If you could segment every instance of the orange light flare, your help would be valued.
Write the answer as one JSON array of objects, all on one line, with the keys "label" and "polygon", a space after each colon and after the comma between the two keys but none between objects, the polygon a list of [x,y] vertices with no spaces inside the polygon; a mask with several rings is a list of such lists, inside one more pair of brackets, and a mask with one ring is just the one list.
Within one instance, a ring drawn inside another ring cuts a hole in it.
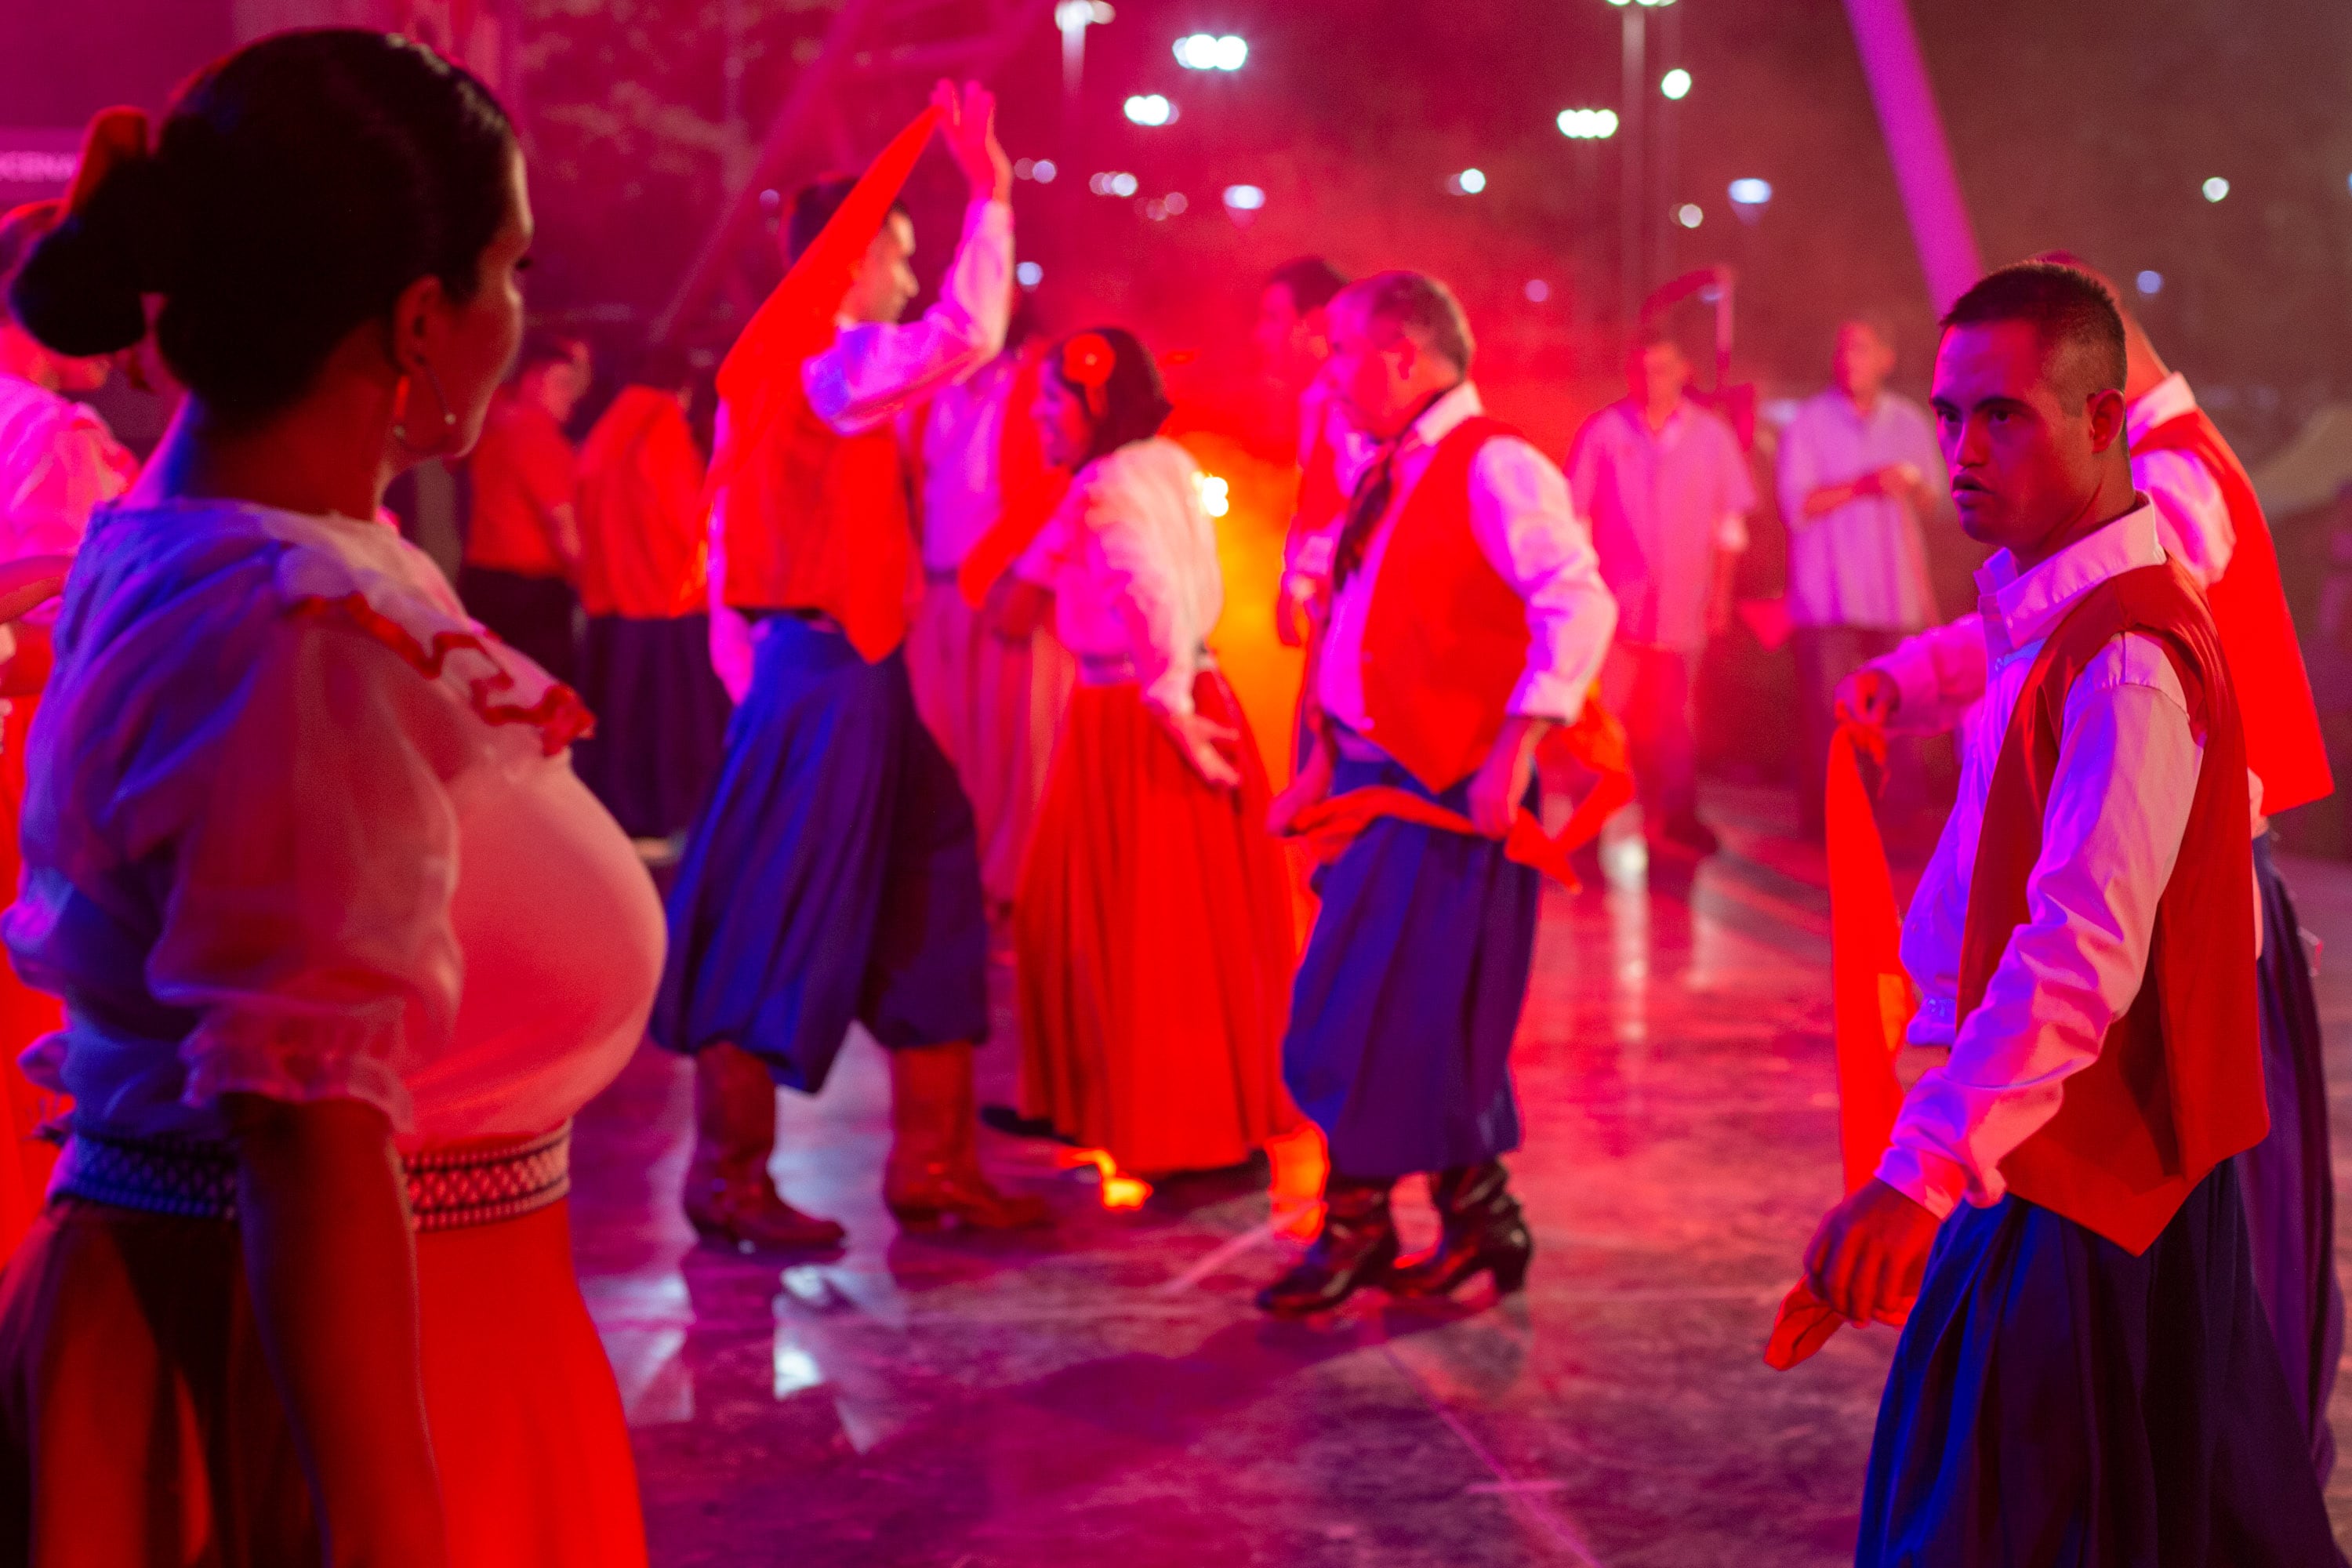
[{"label": "orange light flare", "polygon": [[1130,1210],[1139,1208],[1154,1191],[1149,1181],[1121,1173],[1111,1155],[1104,1150],[1065,1150],[1058,1154],[1057,1162],[1061,1169],[1094,1168],[1098,1175],[1102,1207],[1110,1210]]},{"label": "orange light flare", "polygon": [[1312,1238],[1321,1228],[1323,1210],[1322,1195],[1328,1169],[1328,1151],[1322,1133],[1312,1122],[1302,1122],[1297,1131],[1271,1139],[1265,1146],[1272,1173],[1270,1187],[1271,1219],[1278,1230],[1294,1237]]}]

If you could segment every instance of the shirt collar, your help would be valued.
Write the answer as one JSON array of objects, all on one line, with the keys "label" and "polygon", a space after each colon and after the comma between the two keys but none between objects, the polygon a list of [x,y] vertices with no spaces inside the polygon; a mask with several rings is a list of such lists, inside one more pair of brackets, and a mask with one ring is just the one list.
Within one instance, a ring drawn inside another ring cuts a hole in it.
[{"label": "shirt collar", "polygon": [[1467,420],[1484,413],[1483,401],[1474,383],[1465,379],[1433,402],[1414,422],[1401,447],[1436,445]]},{"label": "shirt collar", "polygon": [[2126,439],[2136,447],[2155,428],[2200,406],[2184,375],[2175,371],[2126,406]]},{"label": "shirt collar", "polygon": [[2158,538],[2156,510],[2143,494],[2133,510],[2089,535],[2068,545],[2021,575],[2009,551],[1997,552],[1976,574],[1989,651],[1995,660],[2044,639],[2082,596],[2100,584],[2130,570],[2162,563],[2167,558]]},{"label": "shirt collar", "polygon": [[1648,421],[1644,405],[1631,397],[1621,400],[1618,405],[1627,425],[1643,440],[1662,445],[1672,443],[1690,415],[1694,404],[1686,394],[1676,404],[1663,425],[1654,431]]}]

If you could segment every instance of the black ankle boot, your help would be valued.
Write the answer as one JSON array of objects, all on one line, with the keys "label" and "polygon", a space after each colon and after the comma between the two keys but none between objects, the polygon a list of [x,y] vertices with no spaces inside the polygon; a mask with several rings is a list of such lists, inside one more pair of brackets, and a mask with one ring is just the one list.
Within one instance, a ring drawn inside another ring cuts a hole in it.
[{"label": "black ankle boot", "polygon": [[1433,1250],[1392,1269],[1388,1288],[1396,1296],[1432,1297],[1447,1295],[1482,1270],[1491,1271],[1498,1296],[1523,1289],[1533,1244],[1518,1203],[1507,1190],[1507,1173],[1498,1161],[1476,1166],[1447,1170],[1433,1179],[1432,1194],[1443,1225],[1441,1238]]},{"label": "black ankle boot", "polygon": [[1398,1243],[1390,1208],[1390,1181],[1360,1181],[1333,1173],[1327,1181],[1322,1230],[1299,1264],[1257,1295],[1257,1305],[1264,1310],[1281,1315],[1304,1315],[1335,1308],[1363,1285],[1383,1283],[1397,1256]]}]

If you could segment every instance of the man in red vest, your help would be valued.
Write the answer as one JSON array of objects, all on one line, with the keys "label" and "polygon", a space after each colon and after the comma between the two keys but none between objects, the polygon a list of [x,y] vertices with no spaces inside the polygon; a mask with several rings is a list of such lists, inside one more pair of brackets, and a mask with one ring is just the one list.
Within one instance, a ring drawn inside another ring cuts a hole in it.
[{"label": "man in red vest", "polygon": [[1970,537],[2000,548],[1979,574],[1990,682],[1969,735],[1961,793],[1906,918],[1902,957],[1924,999],[1911,1037],[1950,1050],[1908,1090],[1877,1175],[1826,1215],[1805,1255],[1809,1285],[1850,1321],[1905,1322],[1881,1409],[1864,1499],[1858,1564],[2045,1561],[2068,1542],[2117,1562],[2294,1564],[2340,1562],[2268,1324],[2256,1305],[2234,1156],[2260,1141],[2267,1125],[2252,956],[2256,931],[2242,725],[2229,668],[2202,594],[2160,542],[2157,510],[2134,490],[2126,435],[2124,330],[2107,291],[2077,269],[2028,262],[1984,278],[1947,315],[1931,398],[1958,510]]},{"label": "man in red vest", "polygon": [[[1509,427],[1487,417],[1468,375],[1474,342],[1457,300],[1440,282],[1419,274],[1391,271],[1351,284],[1332,303],[1331,387],[1351,423],[1378,447],[1356,488],[1333,552],[1330,606],[1310,663],[1318,746],[1271,813],[1278,833],[1307,805],[1331,794],[1380,785],[1412,792],[1470,819],[1475,836],[1391,817],[1373,821],[1317,879],[1321,908],[1298,971],[1285,1050],[1286,1084],[1330,1144],[1324,1229],[1302,1262],[1259,1296],[1265,1310],[1299,1314],[1330,1308],[1367,1283],[1404,1294],[1443,1295],[1483,1270],[1507,1293],[1522,1284],[1532,1246],[1500,1161],[1521,1136],[1507,1062],[1526,991],[1538,910],[1539,873],[1507,859],[1502,842],[1517,809],[1533,799],[1535,747],[1548,731],[1577,719],[1607,652],[1617,613],[1559,468]],[[1388,1194],[1401,1175],[1431,1173],[1444,1237],[1433,1253],[1400,1268]]]},{"label": "man in red vest", "polygon": [[[2311,1442],[2314,1465],[2323,1482],[2333,1468],[2334,1441],[2327,1412],[2342,1350],[2345,1311],[2335,1260],[2335,1181],[2322,1036],[2299,921],[2272,854],[2267,816],[2326,796],[2334,788],[2311,689],[2288,611],[2270,532],[2250,479],[2179,374],[2169,370],[2108,280],[2061,252],[2038,258],[2084,269],[2115,299],[2126,337],[2126,424],[2134,484],[2154,507],[2160,542],[2204,590],[2241,697],[2253,799],[2254,858],[2265,917],[2258,971],[2271,1132],[2239,1163],[2257,1286]],[[1848,684],[1841,699],[1849,710],[1909,731],[1952,730],[1986,689],[1987,653],[1981,619],[1974,615],[1909,639]]]},{"label": "man in red vest", "polygon": [[[935,306],[915,323],[898,322],[915,292],[912,222],[894,206],[872,238],[840,305],[832,344],[755,391],[781,404],[761,447],[733,465],[719,501],[725,543],[723,597],[757,632],[751,685],[731,724],[720,779],[689,838],[668,907],[672,942],[650,1028],[657,1041],[697,1058],[698,1140],[685,1193],[688,1216],[704,1236],[740,1246],[835,1245],[843,1230],[784,1204],[770,1178],[777,1082],[812,1093],[821,1088],[854,1021],[889,1051],[895,1137],[885,1175],[885,1202],[904,1225],[929,1226],[949,1220],[992,1229],[1044,1223],[1043,1203],[1003,1196],[982,1177],[976,1155],[972,1046],[987,1033],[985,922],[971,811],[950,762],[918,718],[903,651],[918,561],[896,418],[987,363],[1002,349],[1012,279],[1011,177],[986,91],[941,86],[939,103],[947,142],[971,186],[961,241]],[[851,195],[853,181],[824,181],[799,195],[787,234],[796,258]]]}]

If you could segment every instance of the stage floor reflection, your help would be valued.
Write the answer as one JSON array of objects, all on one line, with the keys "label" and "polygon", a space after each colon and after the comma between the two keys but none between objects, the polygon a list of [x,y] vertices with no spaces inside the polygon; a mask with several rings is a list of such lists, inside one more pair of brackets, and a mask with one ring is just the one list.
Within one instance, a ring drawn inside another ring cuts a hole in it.
[{"label": "stage floor reflection", "polygon": [[[1637,838],[1612,840],[1604,886],[1550,893],[1517,1062],[1529,1141],[1513,1164],[1539,1248],[1528,1292],[1494,1306],[1482,1285],[1448,1309],[1408,1308],[1367,1292],[1328,1323],[1270,1323],[1249,1302],[1297,1244],[1270,1226],[1263,1172],[1165,1184],[1139,1212],[1102,1210],[1091,1177],[1057,1170],[1052,1146],[984,1133],[998,1177],[1055,1199],[1060,1228],[1037,1237],[900,1237],[878,1203],[887,1110],[878,1050],[855,1046],[821,1099],[784,1095],[779,1178],[791,1197],[850,1226],[838,1259],[786,1264],[698,1247],[675,1205],[688,1141],[691,1069],[651,1047],[581,1120],[574,1207],[579,1265],[635,1426],[654,1563],[1016,1568],[1057,1564],[1464,1568],[1521,1563],[1825,1565],[1850,1562],[1864,1464],[1892,1331],[1848,1332],[1793,1373],[1768,1371],[1759,1350],[1802,1244],[1838,1183],[1827,985],[1827,904],[1817,855],[1790,841],[1775,796],[1717,793],[1727,852],[1695,869],[1644,865]],[[2288,861],[2305,921],[2338,952],[2352,952],[2352,866]],[[2352,973],[2322,966],[2341,1169],[2352,1172],[2343,1098],[2352,1091]],[[983,1099],[1010,1098],[1012,1020],[1000,1010],[1001,1044],[984,1054]],[[1411,1243],[1434,1228],[1417,1184],[1401,1195]],[[2330,1492],[2340,1531],[2352,1527],[2352,1479]]]}]

